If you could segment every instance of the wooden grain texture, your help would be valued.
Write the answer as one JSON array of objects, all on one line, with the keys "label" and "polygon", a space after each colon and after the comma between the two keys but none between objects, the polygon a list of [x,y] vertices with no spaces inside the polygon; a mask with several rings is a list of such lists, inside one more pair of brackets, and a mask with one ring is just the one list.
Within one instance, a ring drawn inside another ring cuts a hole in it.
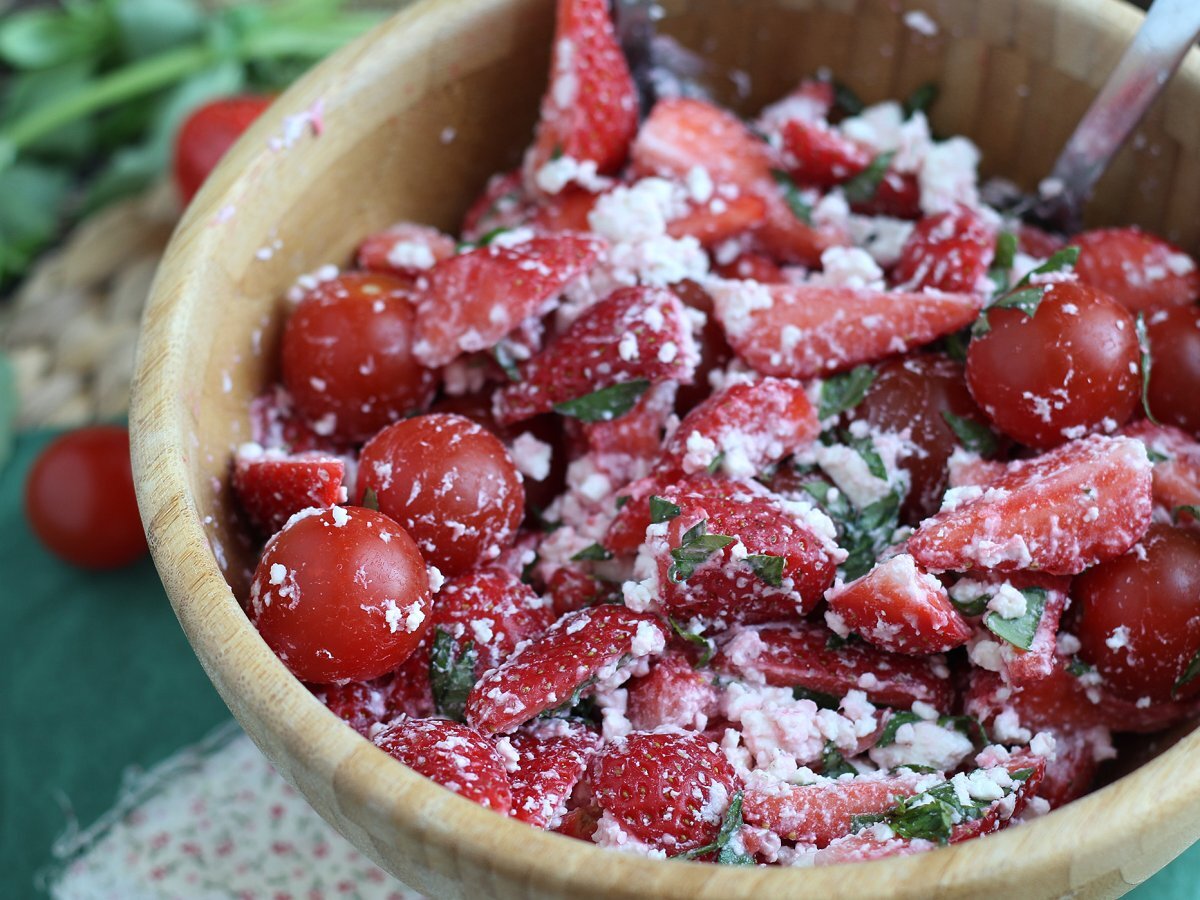
[{"label": "wooden grain texture", "polygon": [[[139,498],[154,558],[183,628],[218,690],[252,738],[323,816],[383,867],[436,898],[826,898],[1113,897],[1149,876],[1200,835],[1200,735],[1189,736],[1121,780],[1033,824],[922,856],[830,869],[731,869],[622,856],[499,818],[413,774],[343,726],[290,676],[249,625],[238,603],[255,556],[232,511],[226,478],[231,450],[249,437],[247,402],[277,374],[274,348],[284,311],[281,295],[297,276],[325,264],[345,262],[360,235],[401,218],[452,227],[490,173],[512,165],[528,139],[545,79],[553,4],[548,0],[427,0],[333,57],[291,89],[238,145],[189,210],[165,256],[145,319],[131,421]],[[966,133],[981,144],[987,173],[1002,172],[1028,188],[1047,171],[1061,141],[1137,25],[1138,14],[1114,0],[990,0],[985,4],[931,0],[908,5],[890,0],[670,0],[665,30],[719,62],[753,76],[747,97],[729,80],[727,99],[749,109],[786,91],[800,77],[827,66],[872,102],[932,79],[944,87],[932,119],[939,134]],[[1090,216],[1097,222],[1136,221],[1200,251],[1200,119],[1200,55],[1193,52],[1165,99],[1105,181]],[[904,27],[901,12],[923,8],[942,27],[931,37]],[[284,148],[277,141],[308,113],[320,120]]]}]

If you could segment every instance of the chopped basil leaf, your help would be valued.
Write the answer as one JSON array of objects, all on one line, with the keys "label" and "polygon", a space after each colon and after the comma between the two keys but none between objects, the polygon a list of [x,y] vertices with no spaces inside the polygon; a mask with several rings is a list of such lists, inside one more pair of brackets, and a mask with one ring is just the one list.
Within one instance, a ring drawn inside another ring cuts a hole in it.
[{"label": "chopped basil leaf", "polygon": [[987,274],[995,286],[996,293],[1001,293],[1009,289],[1009,274],[1014,262],[1018,244],[1017,236],[1010,232],[1002,232],[997,236],[993,261]]},{"label": "chopped basil leaf", "polygon": [[942,345],[945,353],[955,361],[965,364],[967,356],[967,350],[971,337],[971,331],[969,327],[948,335],[942,339]]},{"label": "chopped basil leaf", "polygon": [[1181,514],[1190,515],[1195,521],[1200,521],[1200,505],[1189,504],[1176,506],[1172,509],[1172,520],[1174,524],[1179,524]]},{"label": "chopped basil leaf", "polygon": [[492,355],[510,381],[519,382],[521,378],[517,363],[507,343],[502,340],[492,348]]},{"label": "chopped basil leaf", "polygon": [[843,775],[858,775],[857,770],[847,762],[844,756],[834,745],[831,741],[827,741],[822,754],[822,767],[821,774],[828,778],[837,778]]},{"label": "chopped basil leaf", "polygon": [[797,700],[809,700],[816,704],[820,709],[826,709],[837,710],[840,706],[840,699],[829,693],[811,690],[802,686],[794,686],[792,689],[793,698]]},{"label": "chopped basil leaf", "polygon": [[783,557],[766,554],[754,554],[746,556],[745,561],[751,568],[760,580],[772,587],[781,587],[785,561]]},{"label": "chopped basil leaf", "polygon": [[842,191],[849,203],[863,203],[868,202],[874,198],[897,151],[887,151],[877,155],[864,170],[845,182],[842,186]]},{"label": "chopped basil leaf", "polygon": [[364,491],[361,506],[369,510],[380,511],[377,493],[373,488],[367,487]]},{"label": "chopped basil leaf", "polygon": [[962,714],[951,716],[942,716],[937,719],[938,726],[956,729],[965,735],[979,746],[985,746],[991,743],[988,733],[979,719],[971,715]]},{"label": "chopped basil leaf", "polygon": [[713,641],[696,632],[688,631],[673,618],[668,618],[669,624],[675,634],[685,641],[702,649],[702,654],[694,664],[694,668],[702,668],[707,665],[715,653],[717,647]]},{"label": "chopped basil leaf", "polygon": [[[584,692],[595,684],[598,679],[594,674],[578,685],[567,700],[555,707],[543,711],[537,718],[560,718],[571,715],[574,711],[580,718],[588,718],[591,711],[588,707],[591,703],[581,707],[585,702],[582,696]],[[618,665],[623,664],[629,657],[623,657]]]},{"label": "chopped basil leaf", "polygon": [[682,535],[680,546],[671,550],[672,562],[668,571],[668,577],[674,583],[680,583],[690,577],[700,565],[708,559],[712,554],[734,542],[734,537],[707,533],[707,520],[702,520]]},{"label": "chopped basil leaf", "polygon": [[771,173],[773,179],[781,189],[787,205],[797,220],[810,227],[813,223],[812,216],[812,206],[805,200],[791,176],[785,170],[773,169]]},{"label": "chopped basil leaf", "polygon": [[[887,820],[890,827],[900,836],[911,839],[921,838],[943,844],[947,843],[953,827],[955,815],[963,806],[958,800],[950,784],[946,783],[916,796],[901,798]],[[937,788],[949,788],[948,797],[946,791],[939,792]]]},{"label": "chopped basil leaf", "polygon": [[1079,248],[1074,246],[1068,246],[1057,251],[1044,263],[1028,273],[1015,285],[1019,289],[1031,284],[1033,276],[1053,273],[1074,267],[1078,259],[1079,253]]},{"label": "chopped basil leaf", "polygon": [[[850,634],[844,638],[835,633],[831,633],[828,637],[825,646],[825,650],[838,650],[848,645],[858,643],[862,640],[856,634]],[[793,692],[796,692],[794,687]]]},{"label": "chopped basil leaf", "polygon": [[929,109],[938,97],[939,91],[938,86],[930,81],[915,88],[903,102],[903,108],[906,119],[911,117],[916,111],[924,112]]},{"label": "chopped basil leaf", "polygon": [[1024,276],[1010,293],[1006,294],[981,313],[972,327],[972,337],[979,337],[991,331],[988,315],[991,308],[1014,308],[1031,317],[1035,314],[1043,298],[1047,285],[1041,284],[1035,285],[1032,280],[1033,276],[1052,273],[1073,267],[1078,259],[1079,251],[1078,247],[1066,247],[1054,253],[1047,261]]},{"label": "chopped basil leaf", "polygon": [[1138,312],[1135,321],[1135,330],[1139,347],[1139,351],[1141,382],[1141,402],[1146,418],[1154,424],[1161,424],[1151,410],[1149,400],[1149,390],[1151,378],[1152,360],[1151,351],[1144,314],[1143,312]]},{"label": "chopped basil leaf", "polygon": [[973,617],[983,615],[986,610],[989,598],[986,594],[974,597],[964,600],[956,600],[952,594],[949,598],[951,603],[965,616]]},{"label": "chopped basil leaf", "polygon": [[560,414],[586,422],[609,421],[619,418],[629,412],[650,386],[650,382],[645,379],[638,379],[616,384],[583,396],[554,405],[554,410]]},{"label": "chopped basil leaf", "polygon": [[722,865],[752,866],[757,864],[752,856],[738,851],[732,846],[733,839],[744,826],[742,810],[744,796],[742,791],[737,791],[731,799],[715,841],[707,845],[679,854],[680,859],[697,859],[714,852],[718,853],[717,862]]},{"label": "chopped basil leaf", "polygon": [[885,747],[895,743],[897,732],[902,725],[918,723],[924,721],[920,715],[907,711],[901,711],[893,714],[889,719],[876,745],[880,747]]},{"label": "chopped basil leaf", "polygon": [[856,438],[847,432],[843,432],[842,439],[845,444],[857,452],[867,466],[869,473],[880,480],[887,481],[887,470],[870,436],[865,436],[861,438]]},{"label": "chopped basil leaf", "polygon": [[833,84],[834,90],[834,107],[844,112],[849,116],[856,116],[865,109],[865,105],[855,92],[842,82],[834,80]]},{"label": "chopped basil leaf", "polygon": [[998,444],[996,436],[987,426],[968,418],[958,416],[947,410],[943,410],[941,415],[965,449],[983,456],[990,456],[997,450]]},{"label": "chopped basil leaf", "polygon": [[473,641],[467,641],[461,648],[448,632],[438,626],[435,633],[430,659],[430,680],[436,712],[459,723],[465,721],[464,710],[468,696],[475,683],[475,671],[478,655]]},{"label": "chopped basil leaf", "polygon": [[1020,781],[1026,781],[1032,776],[1035,770],[1033,767],[1028,767],[1012,772],[1010,776],[1013,780]]},{"label": "chopped basil leaf", "polygon": [[612,558],[612,553],[602,545],[598,543],[594,543],[575,554],[571,557],[571,561],[605,561]]},{"label": "chopped basil leaf", "polygon": [[852,815],[851,820],[851,833],[856,834],[866,828],[887,820],[886,814],[880,813],[875,813],[871,814],[860,814]]},{"label": "chopped basil leaf", "polygon": [[1069,674],[1078,677],[1088,674],[1094,671],[1094,667],[1088,664],[1075,655],[1066,667]]},{"label": "chopped basil leaf", "polygon": [[726,455],[724,451],[720,451],[708,465],[706,468],[707,474],[714,475],[720,470]]},{"label": "chopped basil leaf", "polygon": [[892,538],[899,524],[899,512],[903,494],[898,490],[893,490],[888,495],[864,508],[853,517],[842,521],[842,538],[839,542],[849,555],[839,568],[844,581],[851,581],[867,573],[873,566],[880,551],[893,542]]},{"label": "chopped basil leaf", "polygon": [[1146,445],[1146,451],[1148,459],[1152,463],[1156,463],[1169,461],[1171,457]]},{"label": "chopped basil leaf", "polygon": [[1026,611],[1024,615],[1011,619],[1004,619],[994,612],[984,618],[984,625],[995,635],[1020,648],[1028,651],[1031,647],[1043,614],[1047,598],[1047,591],[1038,587],[1020,590],[1026,601]]},{"label": "chopped basil leaf", "polygon": [[627,495],[621,495],[616,498],[615,504],[618,511],[624,508],[625,505],[630,501],[631,497]]},{"label": "chopped basil leaf", "polygon": [[1183,672],[1176,681],[1172,689],[1172,698],[1181,689],[1200,676],[1200,649],[1193,656],[1186,667]]},{"label": "chopped basil leaf", "polygon": [[680,514],[681,510],[679,506],[657,496],[651,496],[649,503],[650,516],[652,524],[660,524],[668,521],[676,517]]},{"label": "chopped basil leaf", "polygon": [[875,378],[876,374],[872,367],[864,364],[825,380],[821,386],[818,413],[818,418],[822,421],[832,416],[839,414],[855,407],[862,401]]}]

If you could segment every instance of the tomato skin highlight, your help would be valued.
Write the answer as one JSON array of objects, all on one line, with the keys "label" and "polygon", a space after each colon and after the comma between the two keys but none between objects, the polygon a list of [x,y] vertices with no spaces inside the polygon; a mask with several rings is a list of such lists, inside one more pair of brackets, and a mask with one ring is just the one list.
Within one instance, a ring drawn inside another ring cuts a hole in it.
[{"label": "tomato skin highlight", "polygon": [[252,580],[247,613],[268,645],[300,680],[315,684],[367,681],[393,671],[411,655],[429,629],[431,594],[426,566],[414,542],[397,523],[377,511],[354,507],[300,512],[267,543]]},{"label": "tomato skin highlight", "polygon": [[32,529],[44,546],[61,559],[80,567],[98,570],[119,568],[142,558],[148,551],[134,490],[128,430],[119,426],[93,426],[62,434],[44,448],[27,476],[24,498],[26,515]]},{"label": "tomato skin highlight", "polygon": [[184,121],[177,135],[174,147],[173,170],[175,182],[183,203],[188,204],[227,151],[274,100],[269,96],[243,95],[215,99],[197,108]]},{"label": "tomato skin highlight", "polygon": [[1110,433],[1130,418],[1138,403],[1140,386],[1138,341],[1134,316],[1109,297],[1096,289],[1069,282],[1049,284],[1033,317],[1015,308],[991,308],[987,313],[990,330],[969,344],[966,372],[969,391],[999,430],[1024,444],[1039,449],[1049,449],[1102,427]]},{"label": "tomato skin highlight", "polygon": [[1071,593],[1079,608],[1078,634],[1083,659],[1096,667],[1108,689],[1115,695],[1134,702],[1148,696],[1153,703],[1190,698],[1200,694],[1200,677],[1176,687],[1194,656],[1200,651],[1200,535],[1163,524],[1153,524],[1136,550],[1094,567],[1077,578]]},{"label": "tomato skin highlight", "polygon": [[282,340],[282,378],[299,410],[318,433],[352,443],[364,440],[386,425],[429,405],[435,389],[435,374],[419,365],[412,354],[416,319],[405,282],[386,274],[349,272],[317,285],[302,299],[286,323]]},{"label": "tomato skin highlight", "polygon": [[400,523],[414,539],[428,561],[449,578],[462,573],[482,562],[491,560],[512,543],[524,514],[524,495],[521,477],[503,444],[495,436],[471,420],[452,414],[429,414],[408,419],[385,428],[364,446],[360,459],[357,497],[363,498],[368,487],[376,493],[380,510]]}]

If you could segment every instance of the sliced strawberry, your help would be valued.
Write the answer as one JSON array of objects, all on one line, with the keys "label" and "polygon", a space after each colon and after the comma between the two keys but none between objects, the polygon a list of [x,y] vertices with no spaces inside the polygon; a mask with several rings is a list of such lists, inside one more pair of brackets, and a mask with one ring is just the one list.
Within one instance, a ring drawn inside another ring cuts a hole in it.
[{"label": "sliced strawberry", "polygon": [[902,219],[918,219],[921,215],[919,182],[915,174],[907,172],[900,172],[889,169],[884,174],[871,197],[866,200],[852,202],[851,207],[853,211],[862,215],[875,216],[885,216]]},{"label": "sliced strawberry", "polygon": [[822,122],[793,119],[782,125],[781,132],[784,151],[790,156],[790,172],[798,183],[826,189],[842,183],[862,172],[872,161],[871,153]]},{"label": "sliced strawberry", "polygon": [[1033,575],[1015,575],[1008,581],[1019,590],[1038,588],[1046,592],[1045,605],[1029,651],[1003,642],[1002,662],[1006,679],[1011,684],[1020,686],[1051,676],[1056,665],[1056,638],[1060,623],[1068,602],[1069,580],[1037,573]]},{"label": "sliced strawberry", "polygon": [[1080,281],[1106,292],[1132,312],[1158,307],[1190,304],[1200,297],[1200,275],[1195,262],[1188,254],[1161,238],[1146,233],[1135,227],[1090,230],[1077,235],[1069,242],[1081,250],[1074,269]]},{"label": "sliced strawberry", "polygon": [[541,314],[569,282],[588,271],[598,258],[601,244],[586,235],[564,234],[532,238],[512,247],[492,244],[460,254],[435,265],[426,275],[427,283],[417,302],[416,337],[413,352],[423,365],[431,368],[445,365],[465,352],[489,349],[530,316]]},{"label": "sliced strawberry", "polygon": [[540,634],[553,623],[555,616],[549,606],[515,574],[497,565],[486,565],[448,580],[439,592],[432,614],[432,629],[443,629],[460,646],[471,644],[478,654],[476,669],[477,678],[509,657],[518,644]]},{"label": "sliced strawberry", "polygon": [[635,729],[646,731],[665,726],[690,730],[704,730],[709,719],[716,715],[718,695],[711,676],[695,670],[686,655],[673,650],[652,664],[648,674],[632,680],[629,685],[627,716]]},{"label": "sliced strawberry", "polygon": [[254,529],[265,536],[278,532],[293,514],[311,507],[327,508],[345,500],[342,485],[345,474],[345,464],[341,458],[333,457],[296,455],[290,456],[275,452],[249,454],[239,451],[234,461],[232,484],[239,502]]},{"label": "sliced strawberry", "polygon": [[901,553],[884,562],[878,563],[866,574],[848,584],[836,586],[825,594],[828,605],[826,620],[834,630],[845,636],[852,630],[868,642],[887,651],[917,655],[945,652],[962,645],[971,637],[972,629],[949,600],[945,589],[938,579],[920,570],[910,555]]},{"label": "sliced strawberry", "polygon": [[918,222],[901,251],[900,258],[892,273],[892,280],[904,290],[917,291],[926,288],[950,292],[979,292],[994,256],[995,233],[974,210],[960,205],[956,209],[925,218]]},{"label": "sliced strawberry", "polygon": [[498,229],[510,229],[527,223],[534,216],[534,205],[524,188],[520,170],[494,175],[489,179],[482,193],[472,204],[465,215],[461,229],[463,240],[473,242]]},{"label": "sliced strawberry", "polygon": [[810,123],[828,119],[832,113],[835,101],[836,90],[831,79],[805,78],[786,96],[764,108],[755,124],[758,131],[763,134],[778,135],[787,123],[794,120]]},{"label": "sliced strawberry", "polygon": [[841,240],[841,236],[822,232],[796,217],[771,173],[774,165],[769,146],[758,138],[736,117],[705,101],[688,98],[669,98],[658,102],[639,130],[631,151],[633,170],[640,175],[657,175],[682,181],[695,168],[705,169],[718,189],[725,186],[759,198],[767,205],[760,234],[769,251],[787,261],[811,265],[819,262],[821,252]]},{"label": "sliced strawberry", "polygon": [[1164,521],[1176,520],[1180,524],[1192,524],[1197,521],[1190,513],[1179,511],[1180,507],[1200,505],[1200,444],[1184,431],[1169,425],[1155,425],[1146,419],[1125,427],[1121,433],[1142,441],[1153,455],[1153,474],[1152,493],[1156,514]]},{"label": "sliced strawberry", "polygon": [[393,719],[398,711],[394,710],[390,701],[390,689],[393,679],[391,674],[369,682],[351,682],[341,685],[322,686],[316,695],[328,709],[365,737],[373,725]]},{"label": "sliced strawberry", "polygon": [[671,237],[680,238],[687,236],[695,237],[704,247],[710,247],[754,229],[762,220],[767,210],[767,204],[759,197],[749,194],[736,194],[729,197],[717,196],[704,203],[691,203],[683,214],[674,218],[668,223],[667,232]]},{"label": "sliced strawberry", "polygon": [[512,794],[503,760],[489,740],[467,726],[444,719],[412,719],[405,718],[392,723],[376,735],[373,743],[417,772],[467,799],[506,815],[511,808]]},{"label": "sliced strawberry", "polygon": [[437,263],[454,255],[457,246],[453,238],[432,227],[408,222],[401,222],[365,238],[358,248],[357,259],[360,268],[403,276],[416,276],[431,268]]},{"label": "sliced strawberry", "polygon": [[551,829],[557,833],[580,840],[591,842],[597,827],[597,818],[592,810],[581,808],[576,808],[564,814],[559,824]]},{"label": "sliced strawberry", "polygon": [[868,827],[855,834],[850,834],[837,838],[814,855],[813,862],[816,866],[836,865],[909,855],[936,848],[936,843],[923,839],[910,839],[898,837],[886,825]]},{"label": "sliced strawberry", "polygon": [[621,555],[634,553],[646,538],[646,530],[651,524],[650,500],[654,495],[662,498],[669,494],[695,493],[720,497],[725,490],[726,482],[723,478],[705,473],[678,478],[675,472],[668,469],[627,485],[622,491],[620,496],[627,497],[611,523],[603,541],[605,547],[615,554]]},{"label": "sliced strawberry", "polygon": [[1038,795],[1047,801],[1052,809],[1057,808],[1082,796],[1090,790],[1098,767],[1093,739],[1086,733],[1073,730],[1054,730],[1055,748],[1053,757],[1046,761],[1046,770]]},{"label": "sliced strawberry", "polygon": [[984,459],[975,454],[959,449],[950,458],[947,463],[948,485],[954,488],[961,487],[984,486],[1004,475],[1007,470],[1005,463]]},{"label": "sliced strawberry", "polygon": [[628,413],[614,420],[582,423],[581,430],[596,467],[609,477],[614,484],[626,483],[645,473],[661,451],[663,434],[674,409],[676,386],[674,382],[661,382],[651,386]]},{"label": "sliced strawberry", "polygon": [[621,383],[642,380],[657,382],[669,380],[689,381],[699,360],[688,317],[678,297],[668,290],[645,287],[621,288],[583,313],[567,330],[556,337],[541,353],[520,365],[520,380],[498,392],[496,401],[497,419],[504,425],[552,410],[557,405]]},{"label": "sliced strawberry", "polygon": [[252,438],[257,443],[270,450],[281,449],[286,452],[297,453],[322,449],[331,449],[331,438],[318,435],[298,412],[290,393],[280,384],[276,384],[251,400],[249,412]]},{"label": "sliced strawberry", "polygon": [[1036,259],[1047,259],[1064,246],[1066,242],[1064,238],[1057,234],[1049,232],[1035,226],[1022,223],[1018,226],[1016,231],[1019,251]]},{"label": "sliced strawberry", "polygon": [[1131,438],[1093,435],[1064,445],[1035,458],[1009,463],[1006,473],[985,488],[968,488],[949,506],[922,524],[907,542],[907,549],[921,566],[932,571],[965,571],[978,568],[1004,572],[1035,569],[1051,574],[1076,574],[1096,563],[1122,554],[1143,537],[1151,517],[1151,468],[1143,444]]},{"label": "sliced strawberry", "polygon": [[541,198],[531,221],[534,227],[547,232],[572,231],[586,232],[590,230],[589,215],[595,205],[598,195],[569,184],[561,192]]},{"label": "sliced strawberry", "polygon": [[931,291],[907,292],[791,284],[760,285],[745,281],[712,282],[709,287],[715,302],[717,315],[736,354],[762,374],[803,378],[842,370],[909,350],[955,331],[972,322],[983,304],[980,295]]},{"label": "sliced strawberry", "polygon": [[514,734],[508,739],[516,757],[516,768],[510,775],[512,794],[511,816],[540,828],[549,828],[561,822],[573,790],[583,777],[590,760],[601,745],[600,737],[582,724],[565,720],[554,720],[539,723]]},{"label": "sliced strawberry", "polygon": [[820,424],[803,385],[798,381],[768,377],[752,384],[734,384],[711,395],[684,418],[663,450],[655,470],[692,474],[716,466],[732,477],[746,479],[754,477],[770,464],[796,452],[811,443],[820,431]]},{"label": "sliced strawberry", "polygon": [[754,251],[746,251],[729,262],[716,264],[713,271],[722,278],[754,281],[764,284],[778,284],[785,283],[787,279],[780,267],[768,254]]},{"label": "sliced strawberry", "polygon": [[891,809],[899,798],[919,793],[924,784],[931,781],[930,776],[907,775],[862,777],[834,783],[796,786],[780,782],[777,790],[765,791],[749,788],[745,792],[743,814],[746,823],[765,827],[787,840],[824,847],[836,839],[850,833],[853,816],[885,813]]},{"label": "sliced strawberry", "polygon": [[625,657],[635,659],[660,653],[665,645],[665,633],[655,617],[612,605],[587,608],[565,615],[540,636],[523,645],[499,667],[485,674],[472,689],[466,707],[467,720],[474,727],[489,734],[510,732],[522,723],[546,711],[578,700],[576,694],[590,685],[603,671],[606,675]]},{"label": "sliced strawberry", "polygon": [[712,298],[704,288],[694,281],[685,280],[672,284],[671,288],[688,308],[703,315],[704,323],[699,329],[693,328],[700,359],[690,385],[681,385],[676,393],[676,411],[681,417],[705,400],[712,391],[712,372],[725,369],[733,358],[733,353],[725,338],[723,329],[715,317]]},{"label": "sliced strawberry", "polygon": [[665,499],[679,506],[680,514],[648,530],[646,549],[657,565],[658,603],[668,616],[684,621],[697,617],[715,623],[757,623],[794,619],[811,612],[835,577],[837,565],[846,555],[836,546],[828,519],[803,504],[792,504],[768,493],[754,482],[727,482],[719,495],[666,492]]},{"label": "sliced strawberry", "polygon": [[726,808],[739,787],[737,775],[718,747],[696,733],[635,733],[610,741],[592,762],[588,777],[597,807],[626,834],[645,845],[675,855],[712,843],[717,837]]},{"label": "sliced strawberry", "polygon": [[637,127],[638,111],[637,95],[625,57],[618,45],[606,0],[558,0],[549,87],[543,98],[535,140],[525,160],[526,179],[533,184],[540,166],[559,156],[594,162],[601,173],[613,173],[623,165]]},{"label": "sliced strawberry", "polygon": [[612,583],[601,581],[584,571],[583,567],[578,565],[568,565],[557,568],[550,577],[547,586],[550,595],[553,613],[558,616],[587,607],[620,599],[620,593]]},{"label": "sliced strawberry", "polygon": [[999,768],[1007,772],[1012,784],[1004,788],[1007,792],[1005,797],[991,802],[982,816],[962,822],[954,826],[949,837],[949,843],[953,844],[995,832],[1004,828],[1021,813],[1032,798],[1037,795],[1046,771],[1046,759],[1017,750],[1004,761],[988,759],[994,753],[989,749],[980,754],[977,760],[985,772]]},{"label": "sliced strawberry", "polygon": [[714,658],[713,666],[717,671],[736,673],[752,681],[761,676],[771,686],[803,688],[808,691],[840,698],[851,690],[863,690],[871,702],[877,705],[908,709],[918,700],[944,712],[951,711],[955,694],[949,671],[943,662],[887,653],[861,642],[845,642],[823,626],[813,622],[801,622],[788,626],[769,626],[737,632]]}]

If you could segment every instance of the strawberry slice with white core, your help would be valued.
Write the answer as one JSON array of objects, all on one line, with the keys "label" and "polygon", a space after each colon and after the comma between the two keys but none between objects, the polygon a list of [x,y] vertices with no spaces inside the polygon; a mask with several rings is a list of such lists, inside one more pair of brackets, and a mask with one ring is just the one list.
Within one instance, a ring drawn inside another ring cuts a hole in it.
[{"label": "strawberry slice with white core", "polygon": [[714,394],[687,414],[664,448],[655,469],[691,474],[718,468],[732,478],[749,479],[761,473],[766,466],[807,446],[816,438],[821,426],[803,385],[796,380],[767,377],[751,384],[734,384]]},{"label": "strawberry slice with white core", "polygon": [[445,365],[463,353],[489,349],[528,318],[548,312],[565,286],[588,271],[598,259],[602,243],[583,234],[560,234],[551,236],[531,236],[522,242],[502,245],[498,240],[442,261],[431,268],[424,277],[416,307],[416,337],[412,353],[425,366],[432,368]]},{"label": "strawberry slice with white core", "polygon": [[521,645],[503,664],[485,674],[471,690],[466,707],[467,722],[485,734],[506,733],[544,712],[577,702],[582,692],[592,686],[622,679],[627,666],[641,659],[662,653],[667,636],[657,618],[613,605],[586,608],[563,616],[543,634]]},{"label": "strawberry slice with white core", "polygon": [[1036,458],[1009,463],[1005,473],[985,488],[962,488],[949,491],[941,512],[923,522],[907,543],[907,549],[919,565],[931,571],[967,571],[981,569],[1004,572],[1036,569],[1055,575],[1077,574],[1090,566],[1128,551],[1145,533],[1151,518],[1151,465],[1142,442],[1129,438],[1095,435],[1068,443]]},{"label": "strawberry slice with white core", "polygon": [[[505,425],[556,409],[586,420],[620,418],[597,409],[564,411],[561,406],[623,383],[644,392],[650,384],[668,380],[689,383],[699,359],[687,312],[678,297],[668,290],[648,287],[621,288],[587,310],[541,352],[519,366],[519,381],[501,390],[496,397],[497,420]],[[639,394],[630,394],[628,410]]]},{"label": "strawberry slice with white core", "polygon": [[840,699],[854,689],[863,690],[871,702],[878,705],[906,709],[919,702],[943,712],[951,710],[955,694],[948,667],[941,657],[920,658],[889,653],[861,642],[845,642],[819,623],[808,621],[793,624],[741,629],[731,635],[712,662],[716,671],[736,673],[750,681],[763,680],[769,685],[795,688]]},{"label": "strawberry slice with white core", "polygon": [[945,652],[965,644],[972,634],[970,626],[950,602],[945,589],[937,578],[920,570],[910,555],[901,553],[884,562],[878,563],[866,574],[852,582],[834,587],[825,594],[828,605],[825,622],[843,638],[854,632],[870,643],[887,651],[920,655]]},{"label": "strawberry slice with white core", "polygon": [[736,354],[759,373],[800,379],[835,372],[904,352],[961,329],[975,319],[983,304],[982,295],[928,290],[917,292],[892,291],[813,284],[760,284],[750,281],[711,281],[707,287],[713,297],[717,315]]},{"label": "strawberry slice with white core", "polygon": [[328,508],[347,499],[342,485],[345,474],[345,462],[340,458],[311,453],[289,455],[277,450],[265,450],[257,444],[247,444],[240,447],[235,457],[232,482],[234,491],[252,526],[261,534],[270,535],[280,530],[292,515],[308,508]]}]

